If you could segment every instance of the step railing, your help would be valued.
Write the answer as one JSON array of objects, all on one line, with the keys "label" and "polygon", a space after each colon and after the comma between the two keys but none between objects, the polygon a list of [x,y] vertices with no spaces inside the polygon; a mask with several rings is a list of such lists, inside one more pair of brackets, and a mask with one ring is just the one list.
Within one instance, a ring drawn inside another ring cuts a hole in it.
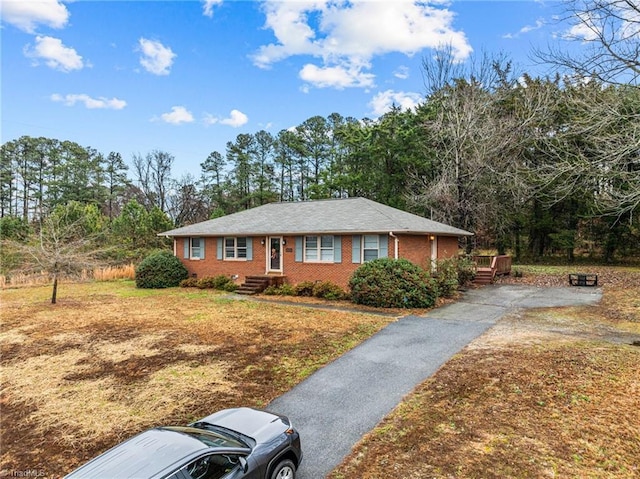
[{"label": "step railing", "polygon": [[476,265],[476,270],[482,269],[491,270],[491,275],[492,281],[497,276],[511,274],[512,258],[508,255],[498,255],[494,256],[488,255],[476,255],[471,257]]}]

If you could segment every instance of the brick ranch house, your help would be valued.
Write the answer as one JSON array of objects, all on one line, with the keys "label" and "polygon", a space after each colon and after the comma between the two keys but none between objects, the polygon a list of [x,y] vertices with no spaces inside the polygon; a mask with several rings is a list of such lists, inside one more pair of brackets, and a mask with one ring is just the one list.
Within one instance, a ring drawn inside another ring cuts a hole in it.
[{"label": "brick ranch house", "polygon": [[404,258],[423,267],[430,267],[435,260],[456,256],[458,252],[458,238],[472,233],[363,198],[354,198],[293,202],[271,203],[222,217],[171,230],[160,234],[173,239],[174,254],[183,262],[192,277],[228,275],[243,284],[251,278],[261,277],[273,284],[284,282],[295,284],[305,281],[331,281],[346,289],[350,276],[363,262],[381,257]]}]

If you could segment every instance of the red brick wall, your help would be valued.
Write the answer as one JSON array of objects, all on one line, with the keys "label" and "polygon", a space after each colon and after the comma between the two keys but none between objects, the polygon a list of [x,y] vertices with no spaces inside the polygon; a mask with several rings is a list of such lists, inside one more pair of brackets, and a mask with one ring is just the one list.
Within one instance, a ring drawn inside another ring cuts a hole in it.
[{"label": "red brick wall", "polygon": [[260,244],[260,238],[253,237],[253,260],[249,261],[243,260],[227,260],[223,261],[217,259],[217,238],[208,236],[205,240],[205,257],[203,260],[197,259],[184,259],[184,255],[183,238],[177,239],[175,253],[182,261],[191,275],[196,274],[198,278],[210,276],[225,275],[238,275],[238,282],[241,283],[247,275],[260,275],[265,274],[266,264],[265,251],[265,247]]},{"label": "red brick wall", "polygon": [[[282,246],[283,264],[283,273],[288,283],[295,284],[305,281],[330,281],[346,289],[350,276],[361,265],[352,263],[352,235],[344,235],[342,239],[342,263],[304,263],[295,261],[295,237],[291,236],[284,237],[286,244]],[[238,275],[237,284],[242,283],[246,276],[266,274],[266,245],[260,245],[260,237],[253,237],[253,261],[229,260],[223,261],[217,259],[217,238],[205,238],[205,260],[183,259],[183,238],[177,240],[175,252],[185,265],[191,275],[195,273],[199,277],[222,275]],[[431,256],[431,243],[428,236],[420,235],[398,235],[398,255],[424,268],[429,267]],[[456,256],[458,252],[458,240],[454,237],[438,237],[438,258]],[[388,256],[393,259],[395,250],[395,238],[389,236],[388,249]]]},{"label": "red brick wall", "polygon": [[[398,242],[399,250],[398,255],[400,258],[404,258],[423,268],[429,268],[431,257],[431,243],[428,236],[420,235],[398,235],[399,244]],[[389,257],[394,257],[394,238],[390,237],[389,240]]]},{"label": "red brick wall", "polygon": [[342,236],[342,263],[311,263],[295,262],[295,237],[286,237],[287,244],[284,251],[284,273],[287,278],[287,282],[291,284],[295,284],[305,281],[330,281],[346,289],[349,279],[353,272],[361,265],[352,263],[352,235]]},{"label": "red brick wall", "polygon": [[459,251],[458,242],[458,237],[438,237],[438,243],[437,241],[438,251],[437,255],[439,259],[456,257]]}]

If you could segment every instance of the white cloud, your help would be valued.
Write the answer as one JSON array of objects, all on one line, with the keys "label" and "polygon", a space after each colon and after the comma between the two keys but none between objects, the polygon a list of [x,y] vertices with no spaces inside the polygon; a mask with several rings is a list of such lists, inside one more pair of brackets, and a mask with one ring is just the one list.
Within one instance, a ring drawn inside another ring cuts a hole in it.
[{"label": "white cloud", "polygon": [[209,114],[205,114],[204,122],[209,125],[218,123],[236,128],[245,125],[249,120],[247,115],[236,109],[232,109],[230,113],[228,118],[219,118]]},{"label": "white cloud", "polygon": [[35,46],[27,45],[24,49],[24,54],[28,57],[33,59],[35,65],[39,64],[39,60],[44,61],[46,65],[53,69],[56,69],[65,72],[82,69],[84,66],[82,57],[72,48],[64,46],[60,39],[47,36],[37,36],[35,40]]},{"label": "white cloud", "polygon": [[596,41],[602,36],[616,42],[631,42],[630,48],[635,48],[635,44],[640,40],[640,12],[637,3],[620,1],[616,2],[609,1],[606,6],[610,15],[604,16],[597,10],[585,10],[577,13],[573,18],[573,25],[559,35],[560,38],[588,42]]},{"label": "white cloud", "polygon": [[162,114],[160,117],[161,120],[167,123],[178,125],[184,123],[190,123],[194,121],[194,118],[191,112],[188,111],[185,107],[181,106],[172,106],[171,112]]},{"label": "white cloud", "polygon": [[163,45],[159,42],[143,38],[140,38],[139,43],[139,48],[142,54],[140,59],[140,63],[147,71],[156,75],[168,75],[169,73],[175,57],[177,56],[170,48]]},{"label": "white cloud", "polygon": [[545,26],[544,20],[538,19],[534,25],[526,25],[520,29],[517,33],[508,33],[502,36],[503,38],[510,39],[516,38],[521,35],[529,33],[529,32],[537,30]]},{"label": "white cloud", "polygon": [[396,78],[403,79],[407,79],[409,76],[409,68],[405,66],[399,66],[393,73]]},{"label": "white cloud", "polygon": [[213,10],[214,6],[222,4],[223,0],[204,0],[203,3],[203,13],[204,15],[209,17],[213,17]]},{"label": "white cloud", "polygon": [[0,10],[0,14],[3,21],[11,24],[28,33],[34,33],[37,25],[40,24],[57,29],[62,28],[68,23],[69,13],[64,4],[57,0],[3,0]]},{"label": "white cloud", "polygon": [[331,87],[341,89],[348,87],[370,87],[374,85],[374,75],[370,73],[364,73],[361,68],[355,67],[334,66],[328,67],[321,67],[311,64],[306,64],[299,73],[301,79],[320,88]]},{"label": "white cloud", "polygon": [[85,94],[66,94],[68,95],[53,94],[51,96],[51,100],[57,102],[61,102],[68,106],[73,106],[77,103],[83,103],[86,108],[91,109],[109,109],[120,110],[126,107],[126,101],[115,98],[110,99],[103,97],[93,98]]},{"label": "white cloud", "polygon": [[[260,47],[253,57],[254,62],[258,67],[266,68],[279,61],[294,55],[308,55],[318,58],[322,64],[312,69],[308,64],[300,75],[319,77],[319,86],[328,86],[326,76],[348,72],[355,79],[353,72],[363,68],[370,69],[372,57],[396,51],[411,56],[427,48],[435,48],[450,44],[456,60],[465,60],[472,50],[464,33],[453,28],[454,13],[444,7],[436,7],[421,1],[397,0],[392,1],[342,0],[325,0],[286,2],[275,0],[266,0],[263,5],[266,16],[265,27],[272,30],[277,42]],[[364,81],[351,81],[355,85],[365,87],[373,84],[373,76]],[[345,80],[335,82],[336,87],[343,87]]]},{"label": "white cloud", "polygon": [[592,24],[586,23],[581,23],[572,26],[565,34],[564,37],[567,39],[577,39],[585,41],[590,41],[598,39],[598,32]]},{"label": "white cloud", "polygon": [[234,109],[230,112],[230,117],[225,119],[221,119],[220,123],[226,125],[231,126],[235,128],[245,125],[248,121],[248,116],[238,110]]},{"label": "white cloud", "polygon": [[386,90],[375,95],[369,104],[372,114],[377,117],[381,116],[390,110],[393,105],[399,106],[402,110],[410,110],[418,106],[424,99],[420,94],[411,92],[399,92],[391,90]]}]

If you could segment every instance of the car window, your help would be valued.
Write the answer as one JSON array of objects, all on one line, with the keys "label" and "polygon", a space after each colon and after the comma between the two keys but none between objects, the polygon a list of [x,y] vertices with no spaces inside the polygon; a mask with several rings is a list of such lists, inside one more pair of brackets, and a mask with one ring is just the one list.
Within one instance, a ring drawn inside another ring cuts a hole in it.
[{"label": "car window", "polygon": [[193,438],[198,440],[210,447],[247,448],[246,444],[240,441],[221,428],[218,428],[214,426],[206,427],[194,427],[172,426],[162,428],[164,429],[178,432],[189,435]]},{"label": "car window", "polygon": [[192,479],[220,479],[237,467],[239,464],[238,456],[233,454],[214,454],[197,459],[185,467],[185,470]]}]

